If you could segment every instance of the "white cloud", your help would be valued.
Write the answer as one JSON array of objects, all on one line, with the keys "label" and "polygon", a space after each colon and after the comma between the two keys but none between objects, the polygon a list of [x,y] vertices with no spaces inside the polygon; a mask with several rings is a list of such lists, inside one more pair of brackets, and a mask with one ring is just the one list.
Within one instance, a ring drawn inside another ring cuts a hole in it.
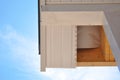
[{"label": "white cloud", "polygon": [[16,68],[24,72],[26,71],[27,72],[32,74],[33,73],[37,74],[39,76],[43,76],[41,75],[48,77],[52,80],[105,80],[103,79],[108,80],[120,80],[120,73],[116,67],[79,67],[75,69],[47,69],[46,72],[42,73],[40,71],[40,56],[38,55],[37,42],[36,40],[27,38],[22,35],[21,35],[17,32],[16,31],[12,26],[8,25],[5,29],[6,30],[0,31],[0,39],[3,39],[6,44],[7,44],[11,51],[12,52],[11,55],[12,58],[14,63],[18,65]]},{"label": "white cloud", "polygon": [[34,71],[39,72],[39,65],[40,67],[39,62],[40,64],[39,59],[38,50],[37,43],[36,39],[29,39],[25,37],[22,35],[21,35],[17,32],[16,31],[11,25],[7,25],[4,29],[5,30],[0,31],[0,39],[2,39],[7,45],[7,49],[8,47],[11,51],[11,55],[12,59],[15,64],[15,65],[19,65],[17,67],[17,69],[24,71],[31,72],[29,71]]},{"label": "white cloud", "polygon": [[51,78],[51,80],[105,80],[103,79],[108,80],[119,80],[120,78],[120,73],[117,68],[118,67],[79,67],[75,69],[47,69],[45,73],[42,73],[42,74],[47,76]]}]

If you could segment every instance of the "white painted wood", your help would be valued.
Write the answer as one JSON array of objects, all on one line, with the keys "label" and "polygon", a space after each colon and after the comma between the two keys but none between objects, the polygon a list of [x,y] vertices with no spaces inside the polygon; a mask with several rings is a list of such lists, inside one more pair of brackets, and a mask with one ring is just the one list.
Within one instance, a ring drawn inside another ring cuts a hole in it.
[{"label": "white painted wood", "polygon": [[90,0],[81,0],[80,2],[86,3],[90,3],[94,1]]},{"label": "white painted wood", "polygon": [[113,0],[113,3],[120,3],[120,0]]},{"label": "white painted wood", "polygon": [[[108,3],[106,4],[113,3],[120,3],[120,0],[48,0],[50,1],[47,0],[46,3],[48,4],[87,4],[85,3],[90,4],[95,4],[93,3],[97,4],[101,4]],[[78,3],[76,3],[76,2],[77,2]]]},{"label": "white painted wood", "polygon": [[71,68],[71,64],[72,50],[72,33],[71,35],[72,31],[72,27],[70,26],[62,26],[62,31],[61,29],[62,33],[60,34],[62,34],[61,38],[61,42],[62,46],[61,45],[62,49],[61,52],[62,50],[61,54],[62,52],[62,65],[65,67],[69,67],[70,66]]},{"label": "white painted wood", "polygon": [[51,2],[51,0],[46,0],[46,2]]},{"label": "white painted wood", "polygon": [[40,5],[43,6],[45,5],[46,1],[44,0],[40,0]]},{"label": "white painted wood", "polygon": [[72,35],[71,36],[73,37],[72,40],[73,45],[72,46],[71,52],[73,53],[71,59],[72,63],[72,67],[75,67],[77,64],[77,26],[73,25],[70,26],[74,28],[72,28],[72,34],[71,32]]},{"label": "white painted wood", "polygon": [[49,2],[54,2],[52,3],[56,2],[60,3],[62,1],[60,0],[52,0]]},{"label": "white painted wood", "polygon": [[50,25],[48,26],[47,24],[46,31],[46,48],[47,52],[46,50],[47,58],[47,67],[50,68],[71,68],[76,66],[75,63],[75,57],[73,55],[77,54],[75,53],[74,53],[76,49],[76,47],[72,45],[75,45],[73,40],[75,40],[75,33],[72,33],[75,31],[73,31],[75,27],[70,25]]},{"label": "white painted wood", "polygon": [[107,2],[112,3],[113,3],[114,0],[103,0],[104,3],[109,3]]},{"label": "white painted wood", "polygon": [[73,0],[61,0],[61,2],[71,2]]},{"label": "white painted wood", "polygon": [[91,11],[87,12],[88,11],[84,12],[86,11],[80,12],[81,11],[76,12],[78,11],[70,12],[64,12],[66,11],[62,12],[54,12],[56,11],[52,12],[48,11],[50,12],[42,12],[41,17],[41,18],[43,22],[43,24],[48,24],[46,25],[53,24],[57,24],[62,25],[60,24],[66,25],[70,24],[73,25],[77,25],[75,24],[80,25],[102,25],[103,23],[103,14],[104,16],[103,12],[100,11],[96,12],[98,11],[90,12]]},{"label": "white painted wood", "polygon": [[41,41],[40,39],[41,43],[40,41],[41,45],[40,43],[41,53],[41,59],[40,57],[41,61],[41,71],[45,71],[46,65],[46,32],[45,34],[46,30],[46,27],[43,25],[41,25],[40,33],[40,37]]}]

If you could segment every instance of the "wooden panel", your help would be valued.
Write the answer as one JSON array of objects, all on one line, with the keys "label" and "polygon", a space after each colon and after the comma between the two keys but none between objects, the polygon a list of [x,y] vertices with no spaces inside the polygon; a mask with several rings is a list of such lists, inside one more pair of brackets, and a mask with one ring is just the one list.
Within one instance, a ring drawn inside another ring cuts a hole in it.
[{"label": "wooden panel", "polygon": [[116,62],[79,62],[78,61],[77,66],[116,66]]},{"label": "wooden panel", "polygon": [[111,47],[110,49],[110,61],[115,61],[115,59],[112,52]]},{"label": "wooden panel", "polygon": [[101,29],[101,40],[102,44],[101,42],[101,47],[105,60],[105,61],[109,61],[109,57],[110,53],[109,50],[110,52],[109,48],[109,44],[107,39],[105,35],[105,33],[103,29],[103,26]]},{"label": "wooden panel", "polygon": [[105,55],[105,59],[106,61],[110,61],[109,56],[110,58],[110,48],[107,38],[105,36],[104,40],[105,38],[105,44],[104,42],[105,46],[105,53],[104,51]]},{"label": "wooden panel", "polygon": [[108,40],[102,27],[101,29],[101,48],[105,58],[105,61],[114,61],[114,55],[113,57],[112,51],[109,44]]},{"label": "wooden panel", "polygon": [[77,56],[77,62],[104,62],[105,60],[104,61],[104,56],[103,55],[100,47],[96,48],[88,48],[78,49]]},{"label": "wooden panel", "polygon": [[76,49],[74,41],[75,39],[75,34],[74,30],[75,32],[74,28],[75,28],[74,26],[66,25],[47,25],[46,30],[46,38],[47,42],[46,40],[47,59],[47,67],[58,68],[68,68],[75,67],[75,58],[76,57],[72,56],[76,54],[74,53]]},{"label": "wooden panel", "polygon": [[101,28],[101,50],[103,55],[105,55],[105,44],[104,43],[105,41],[104,36],[105,38],[104,34],[105,36],[102,26]]}]

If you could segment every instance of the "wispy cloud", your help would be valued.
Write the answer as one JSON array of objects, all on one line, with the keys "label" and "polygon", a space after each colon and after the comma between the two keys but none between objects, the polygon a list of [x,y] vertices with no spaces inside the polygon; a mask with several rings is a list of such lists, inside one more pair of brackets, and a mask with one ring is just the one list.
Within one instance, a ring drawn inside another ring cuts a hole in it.
[{"label": "wispy cloud", "polygon": [[118,67],[78,67],[75,69],[47,69],[46,72],[41,73],[40,70],[40,56],[38,54],[38,48],[36,39],[30,39],[26,37],[23,35],[19,34],[11,25],[7,25],[4,29],[5,30],[0,30],[0,39],[1,39],[6,43],[8,48],[11,50],[11,54],[12,60],[14,63],[14,65],[17,65],[16,68],[17,69],[24,72],[38,76],[38,78],[41,77],[46,77],[46,78],[42,78],[39,80],[47,80],[45,79],[54,80],[105,80],[120,80],[120,73],[117,68]]},{"label": "wispy cloud", "polygon": [[44,73],[43,74],[50,77],[51,79],[52,80],[105,80],[103,79],[108,80],[119,80],[120,78],[120,73],[117,68],[118,67],[78,67],[75,69],[46,69],[48,70]]},{"label": "wispy cloud", "polygon": [[[37,72],[39,69],[39,65],[40,67],[39,63],[39,59],[38,50],[37,43],[36,39],[31,39],[33,38],[29,39],[27,38],[22,35],[21,35],[10,25],[6,25],[8,26],[5,26],[4,30],[0,31],[0,40],[1,38],[4,42],[5,43],[7,44],[7,49],[8,47],[11,51],[11,56],[15,64],[16,62],[16,64],[20,66],[16,66],[18,67],[16,68],[21,69],[21,70],[25,68],[25,69],[29,69],[26,71],[35,71],[35,68]],[[34,70],[31,69],[33,68]],[[24,69],[23,71],[25,71]]]}]

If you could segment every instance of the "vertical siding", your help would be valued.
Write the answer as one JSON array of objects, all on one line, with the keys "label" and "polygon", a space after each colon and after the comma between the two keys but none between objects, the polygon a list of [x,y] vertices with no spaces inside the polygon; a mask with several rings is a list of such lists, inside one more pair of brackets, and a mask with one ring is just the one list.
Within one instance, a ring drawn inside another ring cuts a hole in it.
[{"label": "vertical siding", "polygon": [[46,34],[45,31],[46,33],[46,26],[42,25],[41,24],[40,35],[41,41],[40,39],[41,43],[40,41],[41,45],[40,43],[41,53],[41,71],[45,71],[46,65],[46,36],[45,38]]},{"label": "vertical siding", "polygon": [[[47,67],[58,68],[68,68],[75,67],[75,53],[76,47],[72,45],[75,45],[73,40],[76,40],[74,39],[75,37],[74,29],[75,27],[68,25],[50,25],[46,27],[46,49],[47,53],[46,51],[47,57]],[[74,57],[73,55],[74,53]]]}]

